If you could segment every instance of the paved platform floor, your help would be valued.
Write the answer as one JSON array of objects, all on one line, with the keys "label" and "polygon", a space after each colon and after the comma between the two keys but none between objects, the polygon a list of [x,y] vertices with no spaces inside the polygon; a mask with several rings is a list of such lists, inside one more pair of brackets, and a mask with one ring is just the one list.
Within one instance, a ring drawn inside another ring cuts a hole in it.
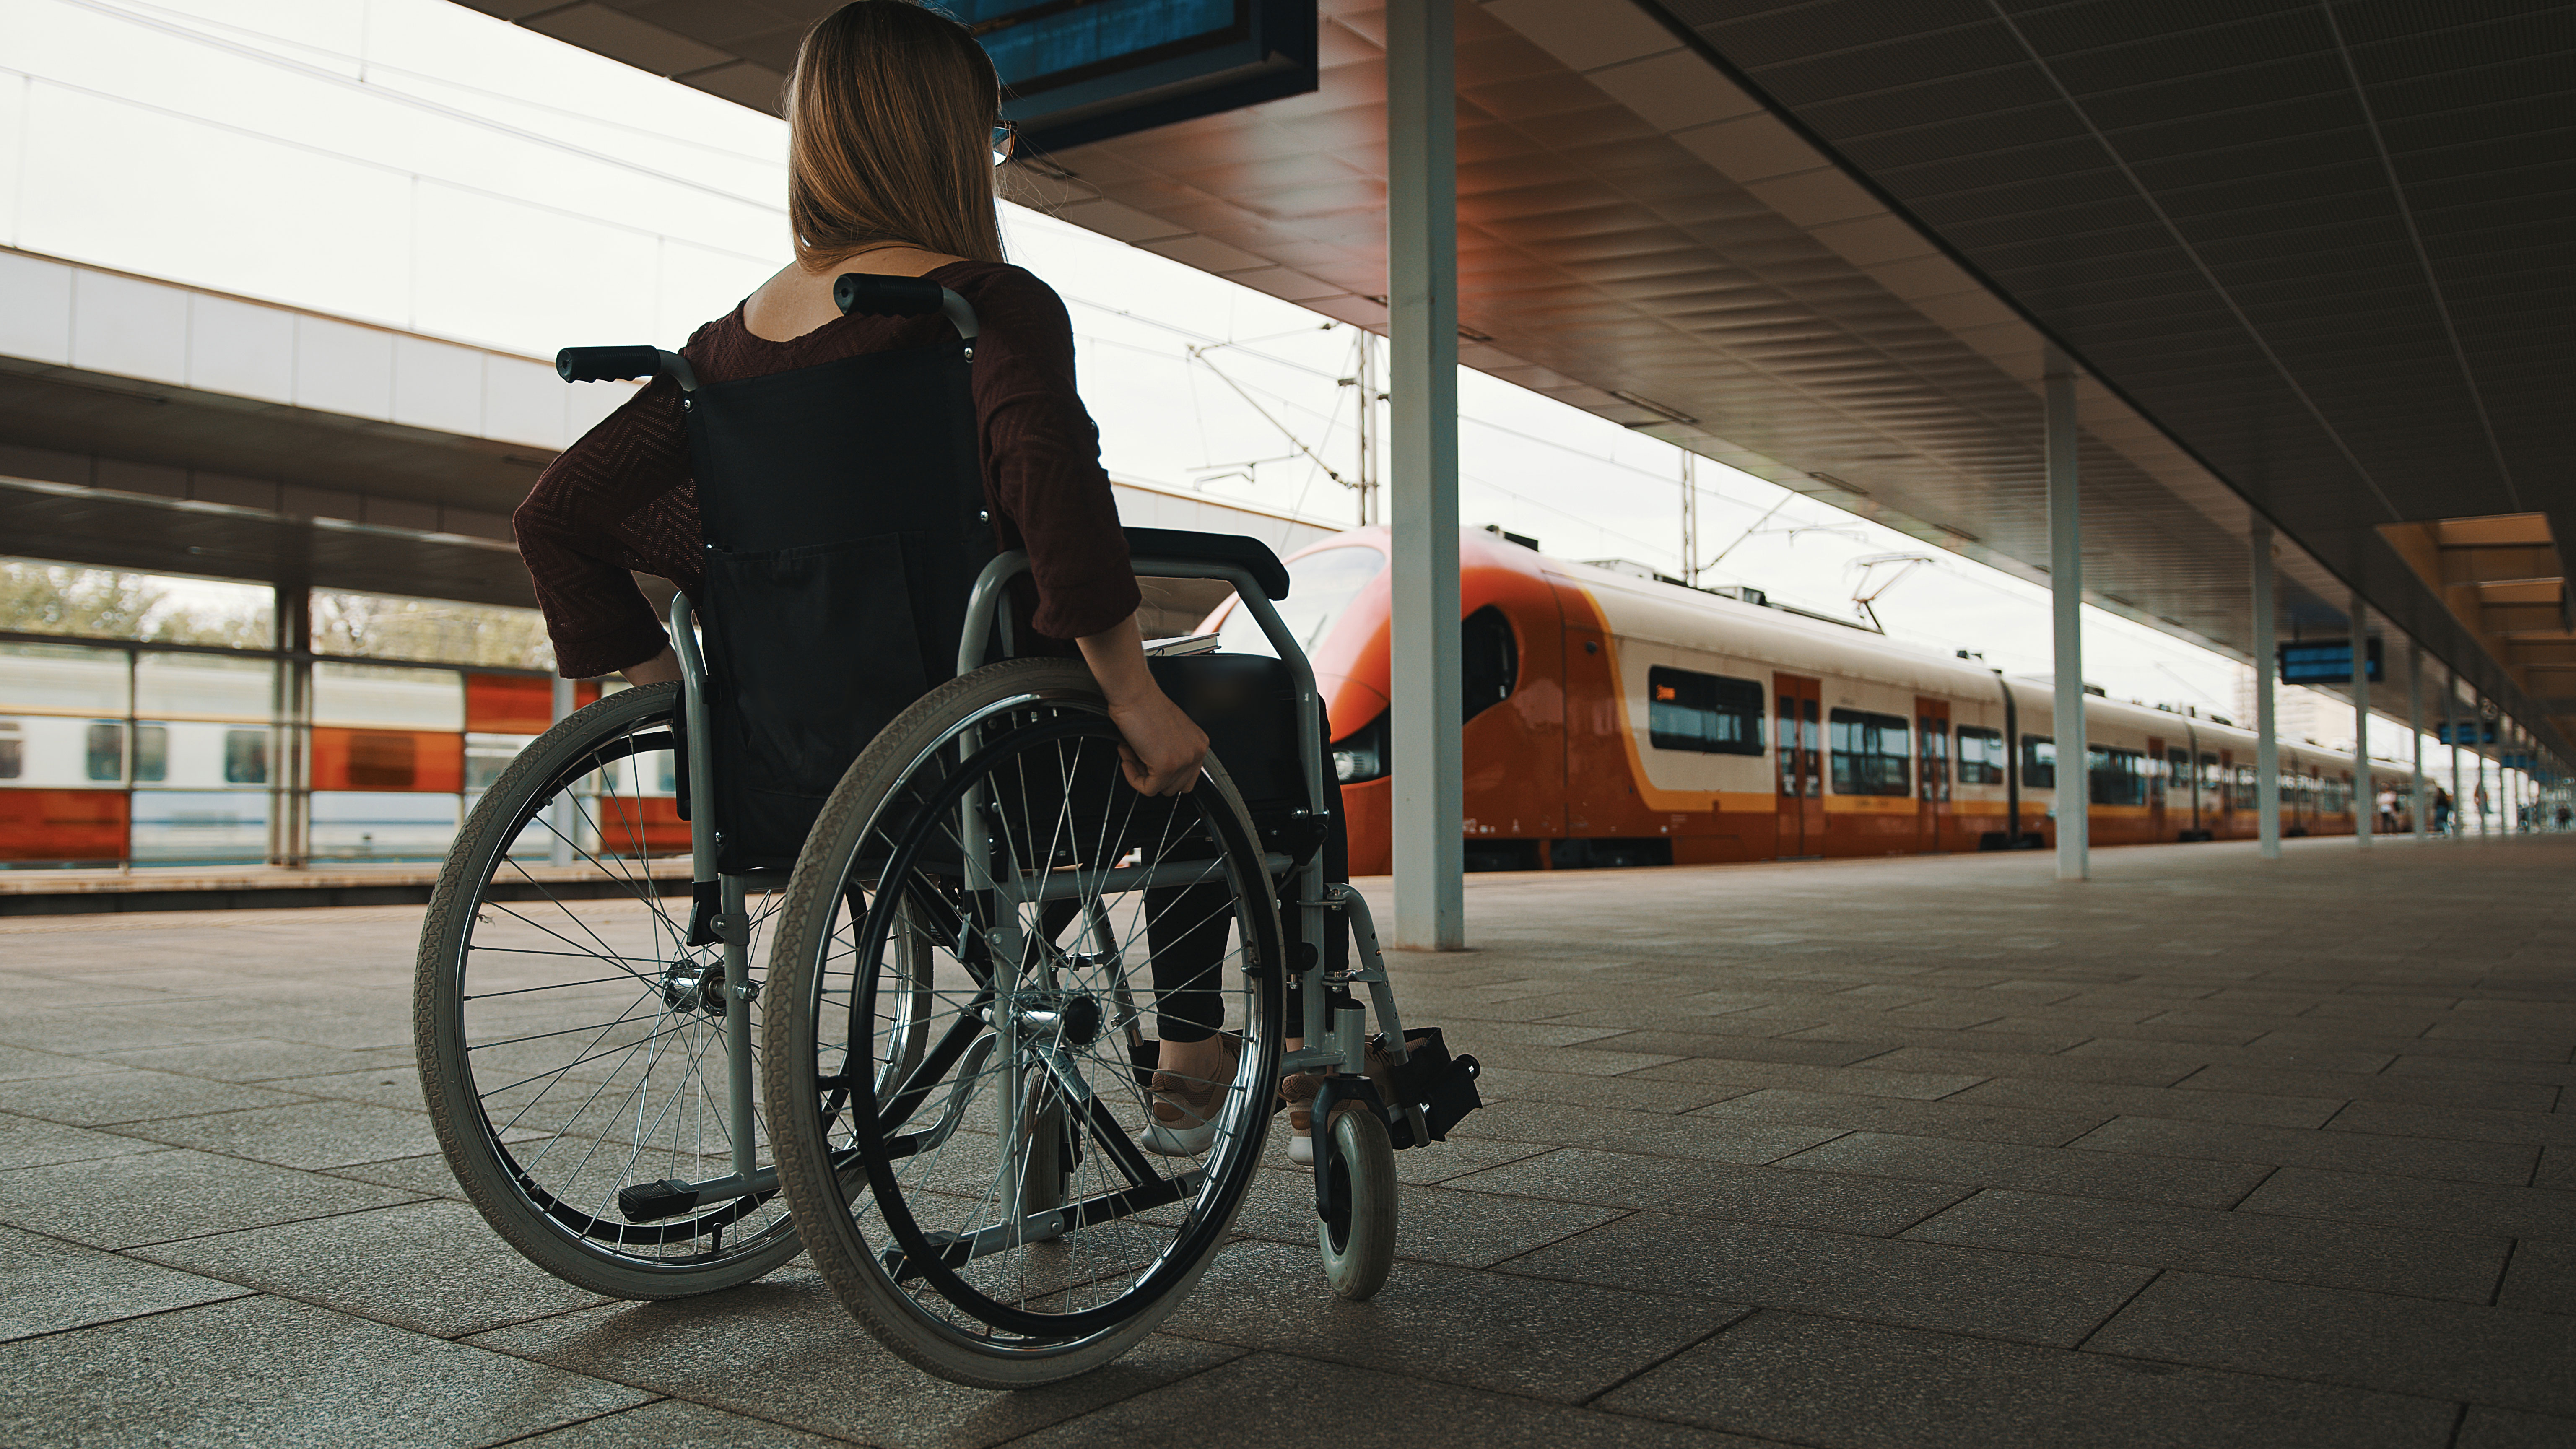
[{"label": "paved platform floor", "polygon": [[1293,1176],[1274,1174],[1197,1296],[1145,1348],[1086,1380],[1011,1396],[933,1382],[880,1352],[801,1266],[713,1299],[650,1307],[594,1300],[521,1264],[456,1197],[421,1113],[406,1046],[413,907],[0,921],[0,1444],[727,1444],[1308,1446],[2123,1445],[2540,1446],[2576,1442],[2576,837],[2460,844],[2296,842],[2277,864],[2232,843],[2101,851],[2092,884],[2061,887],[2040,855],[1470,878],[1473,953],[1399,960],[1409,1011],[1487,1061],[1489,1106],[1450,1144],[1408,1154],[1402,1264],[1378,1301],[1341,1306],[1321,1286]]}]

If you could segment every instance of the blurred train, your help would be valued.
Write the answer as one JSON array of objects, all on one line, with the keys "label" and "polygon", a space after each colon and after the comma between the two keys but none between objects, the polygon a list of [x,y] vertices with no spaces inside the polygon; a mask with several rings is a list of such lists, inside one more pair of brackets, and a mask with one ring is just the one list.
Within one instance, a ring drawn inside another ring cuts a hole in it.
[{"label": "blurred train", "polygon": [[[2255,735],[2221,720],[2089,697],[2086,761],[2060,763],[2054,741],[2052,688],[1897,643],[1859,625],[1769,602],[1758,592],[1691,589],[1633,565],[1569,563],[1490,531],[1466,531],[1461,543],[1465,823],[1469,868],[1508,869],[1721,862],[2044,847],[2053,844],[2062,798],[2083,801],[2094,845],[2256,836]],[[1280,611],[1312,657],[1324,693],[1358,874],[1391,869],[1388,737],[1389,586],[1386,530],[1365,528],[1310,547],[1288,560],[1294,584]],[[2278,754],[2284,834],[2351,834],[2354,806],[2394,790],[2404,824],[2412,773],[2377,765],[2357,787],[2351,755],[2283,742]],[[1227,603],[1208,619],[1228,651],[1270,653],[1250,618]]]},{"label": "blurred train", "polygon": [[[0,863],[254,862],[267,858],[289,732],[274,726],[275,666],[266,659],[216,654],[108,649],[69,643],[0,645]],[[309,850],[319,860],[436,860],[443,856],[464,814],[513,757],[551,722],[552,682],[524,674],[320,661],[313,671],[314,726],[308,731]],[[630,764],[618,786],[660,828],[672,784],[666,759],[640,771]],[[575,702],[595,700],[598,686],[582,685]]]}]

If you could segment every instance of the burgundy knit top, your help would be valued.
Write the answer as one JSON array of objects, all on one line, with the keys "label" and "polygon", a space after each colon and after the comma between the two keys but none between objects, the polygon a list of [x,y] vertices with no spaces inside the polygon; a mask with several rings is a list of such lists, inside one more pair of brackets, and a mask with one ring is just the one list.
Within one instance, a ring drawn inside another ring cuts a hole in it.
[{"label": "burgundy knit top", "polygon": [[[1092,421],[1077,396],[1070,317],[1054,291],[1027,271],[1005,264],[963,260],[925,274],[969,300],[981,323],[971,370],[986,499],[998,549],[1027,549],[1036,586],[1029,627],[1054,640],[1072,640],[1113,627],[1141,602]],[[656,379],[553,460],[513,516],[514,529],[565,676],[597,677],[651,659],[669,639],[629,571],[659,576],[694,594],[703,587],[703,537],[691,473],[680,390],[667,376]],[[699,328],[682,351],[702,385],[756,377],[874,352],[926,346],[950,335],[945,319],[844,316],[791,341],[771,342],[748,331],[740,308]]]}]

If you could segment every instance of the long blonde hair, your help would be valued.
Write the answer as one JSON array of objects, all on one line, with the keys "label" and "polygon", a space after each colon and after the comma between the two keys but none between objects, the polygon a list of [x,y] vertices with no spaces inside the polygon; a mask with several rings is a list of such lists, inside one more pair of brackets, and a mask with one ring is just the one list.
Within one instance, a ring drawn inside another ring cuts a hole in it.
[{"label": "long blonde hair", "polygon": [[816,24],[801,43],[786,99],[790,133],[789,213],[799,265],[817,272],[863,248],[897,242],[975,260],[1003,260],[988,131],[998,117],[1000,86],[988,56],[963,25],[910,0],[852,0]]}]

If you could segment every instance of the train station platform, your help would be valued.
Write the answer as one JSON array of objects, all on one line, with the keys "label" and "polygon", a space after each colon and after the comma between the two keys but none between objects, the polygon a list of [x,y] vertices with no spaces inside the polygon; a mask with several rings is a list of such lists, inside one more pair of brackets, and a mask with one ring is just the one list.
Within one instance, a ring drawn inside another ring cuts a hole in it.
[{"label": "train station platform", "polygon": [[1377,1301],[1339,1305],[1324,1287],[1284,1155],[1198,1292],[1158,1335],[1111,1369],[1042,1391],[988,1395],[933,1381],[879,1350],[800,1263],[755,1286],[680,1304],[603,1303],[524,1265],[464,1205],[435,1152],[409,1066],[413,906],[0,919],[0,1231],[0,1443],[289,1442],[967,1446],[1116,1444],[2046,1446],[2126,1444],[2524,1447],[2576,1440],[2576,835],[2459,843],[2292,841],[2278,863],[2231,843],[2099,851],[2092,883],[2060,886],[2035,854],[1468,878],[1473,953],[1397,959],[1409,1014],[1485,1060],[1487,1106],[1450,1143],[1407,1154],[1400,1264]]}]

